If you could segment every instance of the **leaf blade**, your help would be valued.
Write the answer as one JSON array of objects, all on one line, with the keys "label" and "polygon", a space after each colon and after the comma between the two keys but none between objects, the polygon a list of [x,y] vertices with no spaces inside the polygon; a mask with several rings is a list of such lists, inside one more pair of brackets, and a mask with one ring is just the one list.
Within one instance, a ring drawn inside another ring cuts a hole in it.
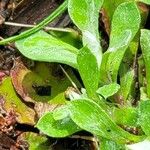
[{"label": "leaf blade", "polygon": [[63,63],[71,66],[75,68],[77,68],[77,62],[76,62],[78,50],[72,46],[61,41],[55,38],[43,31],[40,31],[36,33],[27,38],[16,41],[16,46],[23,55],[33,60],[50,62],[54,62]]}]

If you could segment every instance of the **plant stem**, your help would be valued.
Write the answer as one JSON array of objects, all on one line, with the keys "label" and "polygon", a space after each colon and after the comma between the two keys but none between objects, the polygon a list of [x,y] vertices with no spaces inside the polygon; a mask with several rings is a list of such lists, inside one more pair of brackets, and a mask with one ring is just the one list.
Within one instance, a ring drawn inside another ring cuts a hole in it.
[{"label": "plant stem", "polygon": [[[15,26],[28,28],[32,28],[36,26],[36,25],[26,24],[11,22],[4,22],[5,25],[11,26]],[[72,30],[68,28],[64,28],[50,27],[44,27],[45,30],[60,31],[61,32],[72,32]]]},{"label": "plant stem", "polygon": [[55,19],[57,16],[61,14],[66,10],[67,6],[67,1],[64,1],[66,2],[62,2],[64,3],[62,4],[51,14],[44,20],[34,27],[33,28],[26,31],[16,36],[11,37],[3,40],[1,42],[0,40],[0,45],[4,45],[10,42],[13,42],[22,38],[24,38],[31,35],[32,34],[40,30],[45,26]]}]

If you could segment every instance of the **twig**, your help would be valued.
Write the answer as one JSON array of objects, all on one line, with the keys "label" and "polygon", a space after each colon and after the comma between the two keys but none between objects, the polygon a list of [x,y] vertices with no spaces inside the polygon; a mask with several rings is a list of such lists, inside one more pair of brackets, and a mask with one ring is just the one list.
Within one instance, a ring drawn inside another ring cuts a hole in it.
[{"label": "twig", "polygon": [[22,38],[24,38],[31,35],[32,34],[40,30],[45,26],[55,19],[57,16],[61,14],[66,10],[67,6],[67,0],[62,3],[64,4],[62,4],[50,15],[44,20],[34,27],[33,28],[26,31],[16,36],[13,36],[9,38],[5,39],[1,41],[0,40],[0,45],[4,45],[10,42],[13,42]]},{"label": "twig", "polygon": [[[36,26],[37,25],[26,24],[11,22],[4,22],[5,25],[12,26],[16,26],[20,27],[31,28]],[[61,28],[51,27],[44,27],[45,30],[51,30],[55,31],[68,32],[72,32],[72,30],[70,29]]]},{"label": "twig", "polygon": [[78,88],[71,78],[65,70],[61,65],[59,65],[62,70],[71,83],[73,86],[78,92],[79,93],[81,94],[80,90]]}]

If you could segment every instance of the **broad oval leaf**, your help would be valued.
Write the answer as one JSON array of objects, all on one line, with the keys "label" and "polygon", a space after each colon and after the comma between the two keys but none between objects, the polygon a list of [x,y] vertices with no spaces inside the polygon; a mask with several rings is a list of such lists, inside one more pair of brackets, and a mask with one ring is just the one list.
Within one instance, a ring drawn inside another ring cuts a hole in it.
[{"label": "broad oval leaf", "polygon": [[117,93],[120,88],[120,85],[116,83],[112,83],[108,85],[104,85],[104,86],[99,88],[96,92],[106,99],[111,96],[112,96],[116,93]]},{"label": "broad oval leaf", "polygon": [[146,74],[147,88],[147,92],[149,99],[150,97],[150,31],[148,30],[143,30],[145,29],[141,30],[141,36],[140,41],[142,52],[143,57],[145,65],[146,70]]},{"label": "broad oval leaf", "polygon": [[66,64],[75,68],[77,68],[77,56],[78,50],[74,47],[62,41],[55,38],[43,31],[40,31],[36,33],[31,35],[30,37],[27,37],[23,39],[16,41],[16,46],[21,53],[25,56],[33,60],[40,61],[51,62],[55,62],[62,63]]},{"label": "broad oval leaf", "polygon": [[94,101],[82,99],[80,100],[75,100],[68,103],[69,107],[70,114],[71,118],[79,127],[92,133],[98,136],[99,137],[103,137],[114,141],[118,143],[122,143],[133,142],[137,142],[143,139],[143,136],[137,136],[129,133],[124,130],[115,124],[102,108],[96,103]]},{"label": "broad oval leaf", "polygon": [[55,119],[53,115],[55,112],[55,111],[53,112],[49,112],[45,114],[41,117],[36,125],[37,128],[42,132],[47,135],[51,137],[65,137],[70,135],[76,132],[81,130],[71,119],[69,116],[64,118],[60,120]]},{"label": "broad oval leaf", "polygon": [[140,13],[137,6],[135,2],[127,2],[120,4],[115,11],[113,16],[111,28],[110,41],[109,47],[107,51],[104,55],[103,61],[102,64],[102,72],[104,72],[102,76],[108,76],[112,79],[111,80],[115,82],[117,80],[117,76],[121,61],[122,61],[124,54],[130,43],[139,29],[140,23],[141,22]]},{"label": "broad oval leaf", "polygon": [[69,14],[74,23],[77,25],[80,30],[84,32],[84,31],[88,31],[98,38],[99,37],[98,26],[98,18],[100,9],[103,3],[103,0],[69,0],[68,3],[68,8]]}]

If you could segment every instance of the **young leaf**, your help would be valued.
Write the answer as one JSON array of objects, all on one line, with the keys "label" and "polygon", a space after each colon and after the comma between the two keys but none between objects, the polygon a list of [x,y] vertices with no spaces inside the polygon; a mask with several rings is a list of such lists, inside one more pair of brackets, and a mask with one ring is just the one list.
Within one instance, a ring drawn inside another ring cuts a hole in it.
[{"label": "young leaf", "polygon": [[111,96],[118,92],[118,91],[120,88],[120,86],[116,83],[112,83],[108,85],[104,85],[104,86],[99,88],[96,92],[106,99]]},{"label": "young leaf", "polygon": [[71,66],[75,68],[77,68],[77,56],[78,50],[72,46],[63,42],[60,40],[58,40],[50,35],[43,31],[40,31],[36,33],[27,38],[16,41],[16,46],[23,55],[33,60],[40,61],[50,62],[54,62],[63,63]]},{"label": "young leaf", "polygon": [[70,135],[80,130],[80,128],[73,122],[69,116],[64,118],[60,120],[55,120],[54,116],[52,115],[56,112],[55,111],[53,112],[49,112],[44,115],[41,117],[36,125],[37,128],[42,132],[47,135],[51,137],[65,137]]},{"label": "young leaf", "polygon": [[[131,41],[132,40],[139,29],[141,19],[140,18],[140,13],[137,7],[135,2],[127,2],[120,4],[115,11],[113,16],[111,28],[110,40],[110,44],[108,49],[104,56],[103,60],[105,60],[102,64],[102,70],[105,74],[101,75],[104,76],[108,76],[110,77],[112,81],[116,82],[117,78],[118,71],[125,52],[129,45]],[[107,60],[107,65],[106,63]]]},{"label": "young leaf", "polygon": [[149,112],[150,108],[150,100],[145,100],[147,101],[141,101],[139,107],[139,125],[140,125],[142,129],[148,137],[149,135],[150,137],[150,123],[149,125],[150,119],[150,110]]},{"label": "young leaf", "polygon": [[141,141],[143,137],[141,136],[139,136],[133,135],[125,131],[114,123],[111,119],[106,113],[98,104],[93,101],[89,100],[82,99],[80,100],[75,100],[68,103],[69,107],[70,114],[71,118],[79,127],[92,133],[99,137],[103,137],[114,141],[120,143],[126,143],[130,141],[135,142]]},{"label": "young leaf", "polygon": [[149,99],[150,97],[150,31],[148,30],[143,30],[145,29],[141,30],[141,36],[140,41],[142,52],[143,58],[145,63],[146,73],[147,88],[147,92]]},{"label": "young leaf", "polygon": [[92,98],[93,97],[95,97],[96,90],[98,89],[99,76],[97,75],[99,74],[97,62],[94,56],[91,52],[87,47],[83,47],[79,52],[78,56],[77,57],[78,66],[80,74],[82,78],[87,91],[88,96]]}]

